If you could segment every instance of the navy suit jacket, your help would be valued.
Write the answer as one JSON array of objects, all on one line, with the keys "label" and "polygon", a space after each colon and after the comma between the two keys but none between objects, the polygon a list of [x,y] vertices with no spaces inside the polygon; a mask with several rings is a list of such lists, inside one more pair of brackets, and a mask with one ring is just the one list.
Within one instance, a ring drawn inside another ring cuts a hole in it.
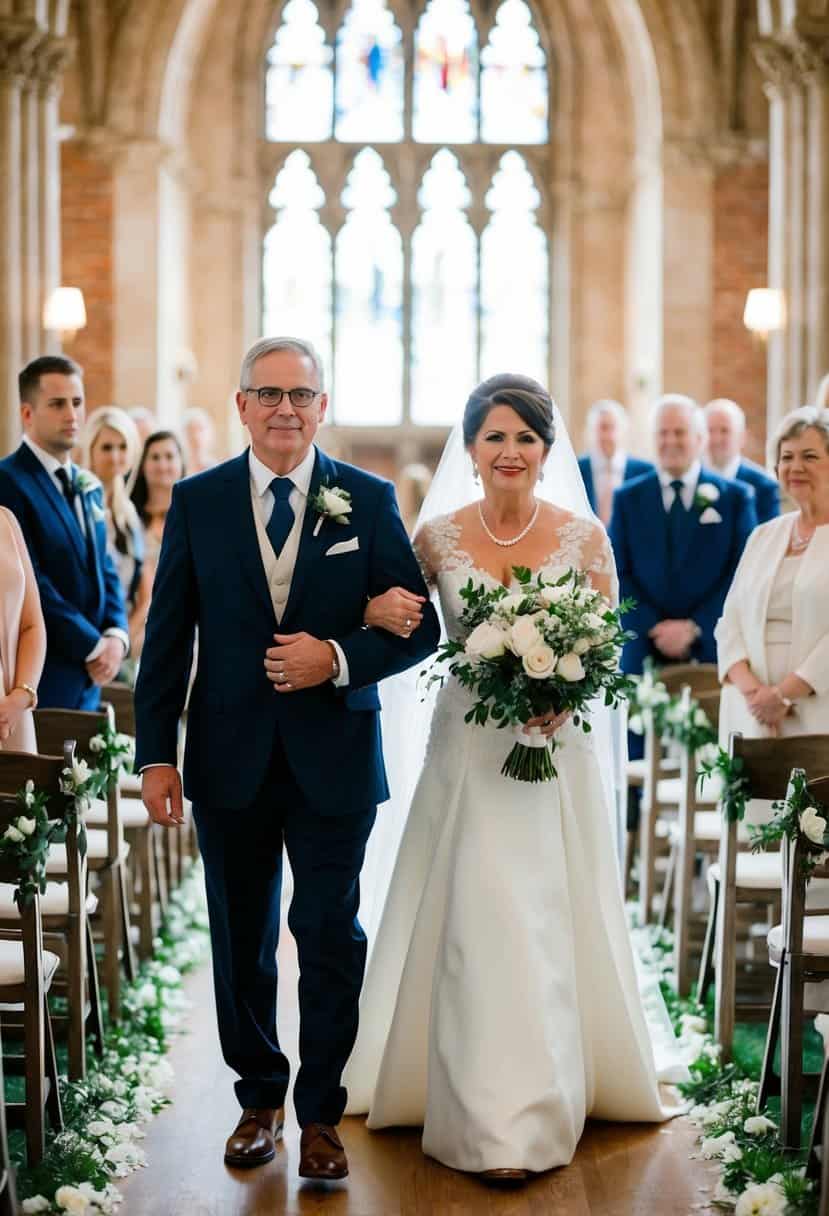
[{"label": "navy suit jacket", "polygon": [[761,467],[749,461],[742,461],[738,468],[736,475],[737,480],[752,487],[755,495],[755,508],[759,524],[767,522],[780,515],[780,508],[779,487],[776,481],[765,473]]},{"label": "navy suit jacket", "polygon": [[100,690],[90,679],[84,662],[106,629],[117,627],[127,633],[127,622],[122,589],[113,563],[108,553],[102,488],[98,487],[83,494],[87,529],[91,529],[92,543],[88,544],[68,503],[31,449],[23,443],[15,452],[0,462],[0,504],[10,509],[19,521],[35,571],[47,633],[47,656],[38,691],[41,706],[93,710],[100,704]]},{"label": "navy suit jacket", "polygon": [[625,618],[624,624],[638,635],[625,645],[622,658],[623,671],[639,673],[647,656],[664,663],[664,657],[654,648],[648,634],[653,625],[664,619],[693,619],[702,631],[692,647],[691,658],[705,663],[716,662],[715,628],[747,538],[757,523],[752,492],[739,482],[728,482],[703,467],[698,483],[713,485],[719,492],[719,498],[711,505],[722,521],[700,524],[701,508],[694,506],[684,515],[679,551],[671,568],[668,562],[668,516],[664,506],[661,482],[656,471],[625,484],[615,492],[609,532],[618,570],[621,596],[635,599],[636,606]]},{"label": "navy suit jacket", "polygon": [[[440,627],[432,604],[426,602],[423,622],[408,640],[362,626],[366,599],[399,584],[422,596],[428,593],[398,511],[392,484],[329,457],[318,448],[290,594],[280,626],[276,621],[254,522],[247,453],[178,484],[167,516],[136,691],[137,769],[152,763],[176,764],[178,724],[187,692],[195,631],[198,626],[197,670],[189,701],[184,776],[186,794],[198,804],[231,810],[251,805],[263,784],[278,734],[294,777],[308,802],[322,816],[361,812],[388,798],[380,732],[377,682],[422,660],[437,648]],[[337,690],[330,681],[310,689],[279,695],[265,676],[264,657],[275,635],[302,632],[339,642],[349,665],[349,686]],[[311,501],[323,483],[351,492],[352,511],[346,526],[326,518],[315,536],[317,518]],[[330,547],[356,537],[359,548],[327,557]]]},{"label": "navy suit jacket", "polygon": [[[587,454],[578,458],[579,467],[591,508],[594,512],[598,510],[592,468],[591,455]],[[654,466],[650,462],[634,457],[627,457],[623,475],[623,483],[647,473],[653,471]]]}]

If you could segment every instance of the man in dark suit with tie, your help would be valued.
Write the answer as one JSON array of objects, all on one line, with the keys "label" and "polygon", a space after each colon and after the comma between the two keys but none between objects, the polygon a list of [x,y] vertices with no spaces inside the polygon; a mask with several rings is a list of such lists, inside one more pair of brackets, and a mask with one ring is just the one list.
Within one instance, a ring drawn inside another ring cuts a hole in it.
[{"label": "man in dark suit with tie", "polygon": [[102,486],[92,475],[71,463],[71,452],[77,443],[86,412],[81,368],[71,360],[62,356],[43,356],[26,365],[18,377],[24,438],[18,450],[0,462],[0,504],[11,510],[20,523],[34,567],[47,631],[47,657],[39,688],[41,706],[93,710],[100,704],[100,687],[114,679],[129,646],[124,596],[108,550]]},{"label": "man in dark suit with tie", "polygon": [[614,492],[620,485],[653,469],[650,462],[630,456],[625,449],[629,420],[622,404],[610,399],[601,399],[592,405],[587,413],[586,428],[588,452],[579,458],[579,466],[591,507],[605,525],[609,523]]},{"label": "man in dark suit with tie", "polygon": [[709,402],[704,411],[707,429],[706,453],[708,462],[713,470],[728,481],[740,480],[754,489],[756,513],[760,524],[778,516],[780,512],[779,489],[777,481],[768,475],[760,466],[749,460],[742,453],[746,432],[746,421],[744,411],[736,402],[722,397]]}]

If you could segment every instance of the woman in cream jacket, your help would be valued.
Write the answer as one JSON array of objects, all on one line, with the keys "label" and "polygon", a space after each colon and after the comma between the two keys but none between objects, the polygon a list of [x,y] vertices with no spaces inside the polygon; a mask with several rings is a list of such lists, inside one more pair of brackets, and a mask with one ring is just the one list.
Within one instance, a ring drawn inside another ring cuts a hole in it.
[{"label": "woman in cream jacket", "polygon": [[750,737],[829,732],[829,411],[807,406],[784,417],[769,447],[782,489],[798,509],[758,527],[749,538],[715,631],[720,677],[723,687],[719,733],[724,742],[735,729]]}]

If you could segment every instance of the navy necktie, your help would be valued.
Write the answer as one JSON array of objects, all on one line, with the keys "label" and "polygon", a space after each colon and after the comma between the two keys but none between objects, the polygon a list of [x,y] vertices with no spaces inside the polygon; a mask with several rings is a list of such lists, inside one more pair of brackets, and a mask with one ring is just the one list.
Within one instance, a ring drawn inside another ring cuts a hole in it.
[{"label": "navy necktie", "polygon": [[683,487],[682,479],[673,479],[670,484],[675,496],[668,511],[668,545],[669,559],[672,563],[678,550],[681,533],[686,512],[682,501],[681,494]]},{"label": "navy necktie", "polygon": [[72,479],[67,469],[63,467],[59,467],[56,471],[56,475],[61,484],[64,496],[74,517],[75,515],[74,509],[76,494],[76,488]]},{"label": "navy necktie", "polygon": [[295,521],[294,512],[289,501],[289,496],[294,487],[293,481],[287,477],[275,477],[269,486],[275,501],[270,519],[266,527],[266,531],[275,553],[278,558],[282,550]]}]

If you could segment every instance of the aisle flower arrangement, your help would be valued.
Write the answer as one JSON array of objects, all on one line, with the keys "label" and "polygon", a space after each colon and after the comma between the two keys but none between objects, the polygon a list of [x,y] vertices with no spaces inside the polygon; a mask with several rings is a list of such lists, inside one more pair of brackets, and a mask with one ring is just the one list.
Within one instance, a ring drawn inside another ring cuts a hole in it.
[{"label": "aisle flower arrangement", "polygon": [[172,1069],[164,1056],[173,1037],[180,1032],[189,1006],[182,990],[183,976],[204,960],[210,952],[202,868],[199,862],[192,864],[181,886],[171,895],[169,912],[155,944],[154,958],[142,966],[135,983],[125,988],[121,1023],[107,1032],[103,1058],[90,1057],[88,1075],[84,1082],[60,1082],[66,1130],[52,1139],[42,1162],[33,1169],[17,1164],[17,1188],[24,1214],[96,1216],[115,1212],[122,1198],[115,1182],[147,1164],[141,1144],[144,1123],[169,1103],[174,1078]]}]

